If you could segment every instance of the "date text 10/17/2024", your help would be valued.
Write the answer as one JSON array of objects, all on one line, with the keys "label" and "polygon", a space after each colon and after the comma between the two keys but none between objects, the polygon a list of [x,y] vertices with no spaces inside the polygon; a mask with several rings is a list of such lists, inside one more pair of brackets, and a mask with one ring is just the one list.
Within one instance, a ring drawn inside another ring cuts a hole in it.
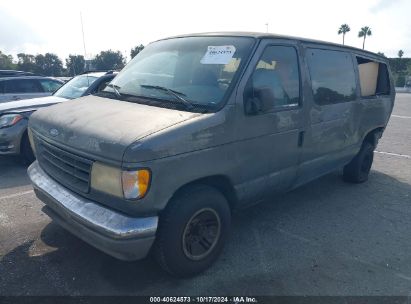
[{"label": "date text 10/17/2024", "polygon": [[150,297],[150,303],[258,303],[258,300],[254,297],[246,297],[242,296],[236,297],[237,296],[229,297],[221,296],[223,297],[215,297],[199,296],[197,297]]}]

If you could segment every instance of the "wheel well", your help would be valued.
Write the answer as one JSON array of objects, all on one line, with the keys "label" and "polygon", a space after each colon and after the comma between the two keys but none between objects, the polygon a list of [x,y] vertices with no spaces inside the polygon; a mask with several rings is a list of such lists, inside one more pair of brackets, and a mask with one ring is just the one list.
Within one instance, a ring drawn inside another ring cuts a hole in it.
[{"label": "wheel well", "polygon": [[229,203],[230,209],[234,209],[237,203],[238,199],[233,186],[230,180],[226,176],[220,175],[213,175],[215,176],[210,176],[198,179],[182,186],[173,194],[173,197],[182,191],[194,185],[207,185],[211,187],[215,188],[221,192],[225,197]]},{"label": "wheel well", "polygon": [[28,133],[27,128],[23,133],[20,140],[20,153],[22,153],[23,146],[23,142],[27,137],[28,139]]},{"label": "wheel well", "polygon": [[364,142],[368,142],[375,146],[377,146],[379,138],[381,137],[384,130],[384,128],[383,127],[379,127],[369,132],[368,133],[365,137],[363,141]]}]

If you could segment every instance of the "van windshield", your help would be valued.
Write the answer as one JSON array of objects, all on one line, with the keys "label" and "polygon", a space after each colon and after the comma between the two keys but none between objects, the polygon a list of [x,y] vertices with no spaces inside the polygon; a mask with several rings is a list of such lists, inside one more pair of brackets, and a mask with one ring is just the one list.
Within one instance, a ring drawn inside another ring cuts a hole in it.
[{"label": "van windshield", "polygon": [[[178,105],[188,110],[196,107],[209,108],[218,107],[228,95],[243,65],[250,53],[255,40],[251,38],[239,37],[185,37],[158,41],[149,45],[141,52],[124,68],[104,91],[124,100],[133,101],[133,97],[139,97],[138,102],[153,101],[160,102],[159,106],[166,104]],[[158,105],[151,102],[150,105]]]}]

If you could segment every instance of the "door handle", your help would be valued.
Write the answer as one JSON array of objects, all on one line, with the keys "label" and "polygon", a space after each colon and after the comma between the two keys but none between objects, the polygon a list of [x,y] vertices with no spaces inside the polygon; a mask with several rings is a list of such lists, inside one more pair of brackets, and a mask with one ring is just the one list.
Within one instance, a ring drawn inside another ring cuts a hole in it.
[{"label": "door handle", "polygon": [[298,147],[302,147],[304,142],[304,137],[305,133],[304,131],[300,131],[298,137]]}]

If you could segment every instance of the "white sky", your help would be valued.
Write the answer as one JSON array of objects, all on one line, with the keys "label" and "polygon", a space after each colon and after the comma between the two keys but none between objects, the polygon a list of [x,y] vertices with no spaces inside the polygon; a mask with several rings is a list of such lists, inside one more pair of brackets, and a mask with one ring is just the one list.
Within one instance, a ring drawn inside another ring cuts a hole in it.
[{"label": "white sky", "polygon": [[208,0],[204,1],[186,0],[146,0],[142,1],[120,0],[111,1],[77,0],[32,0],[0,0],[0,50],[5,53],[14,55],[20,52],[35,54],[49,52],[56,53],[63,61],[70,54],[84,54],[81,30],[80,13],[82,12],[87,52],[91,56],[108,49],[119,50],[128,56],[131,48],[139,43],[146,44],[154,40],[173,35],[211,31],[254,31],[265,32],[268,23],[269,32],[310,38],[341,43],[342,36],[336,34],[340,25],[347,22],[352,30],[346,36],[346,44],[362,48],[362,39],[358,38],[358,31],[363,26],[370,26],[373,34],[366,40],[366,49],[376,52],[380,51],[393,58],[401,48],[405,53],[405,57],[411,57],[411,0],[354,0],[336,1],[308,0],[304,1],[290,0],[236,0]]}]

